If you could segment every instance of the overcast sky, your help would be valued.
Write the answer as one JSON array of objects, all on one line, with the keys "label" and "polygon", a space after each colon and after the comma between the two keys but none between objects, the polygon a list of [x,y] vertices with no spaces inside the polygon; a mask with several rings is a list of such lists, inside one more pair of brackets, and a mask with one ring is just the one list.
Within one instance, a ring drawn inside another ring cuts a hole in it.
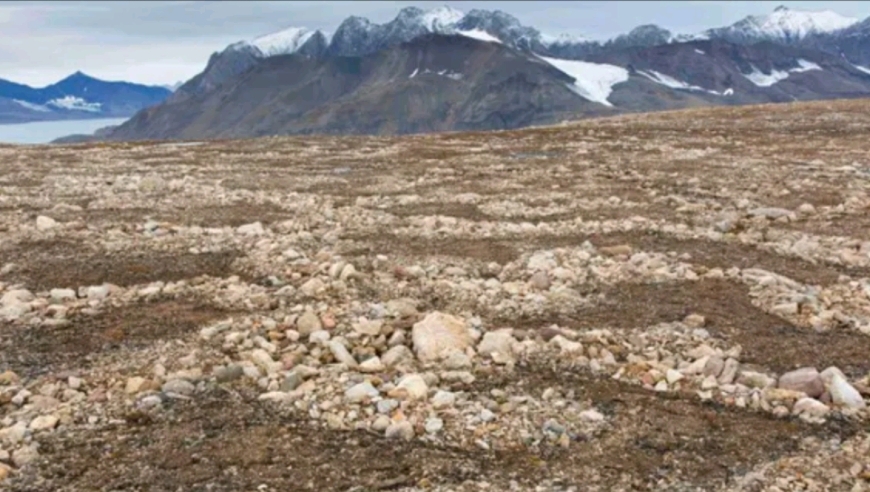
[{"label": "overcast sky", "polygon": [[210,54],[233,42],[293,26],[301,26],[332,31],[348,15],[360,15],[378,23],[388,22],[404,6],[415,5],[425,9],[446,5],[466,12],[474,8],[503,10],[515,16],[523,23],[548,34],[569,33],[595,39],[606,39],[627,31],[640,24],[655,23],[676,33],[690,33],[730,24],[748,15],[765,14],[782,4],[794,9],[813,10],[832,10],[841,14],[862,19],[870,16],[870,2],[829,1],[773,2],[749,1],[572,2],[568,1],[436,2],[243,1],[114,2],[110,1],[3,1],[0,5],[0,78],[40,87],[54,82],[78,70],[99,78],[153,84],[168,84],[188,79],[203,69]]}]

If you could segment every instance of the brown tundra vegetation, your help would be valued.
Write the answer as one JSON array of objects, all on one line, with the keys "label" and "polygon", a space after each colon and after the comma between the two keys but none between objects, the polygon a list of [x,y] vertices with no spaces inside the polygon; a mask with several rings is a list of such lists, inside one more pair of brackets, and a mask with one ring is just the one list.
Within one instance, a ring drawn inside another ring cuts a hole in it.
[{"label": "brown tundra vegetation", "polygon": [[870,139],[870,101],[842,101],[710,109],[612,117],[516,131],[381,138],[284,137],[234,141],[0,147],[0,486],[8,491],[608,491],[631,490],[780,491],[870,491]]}]

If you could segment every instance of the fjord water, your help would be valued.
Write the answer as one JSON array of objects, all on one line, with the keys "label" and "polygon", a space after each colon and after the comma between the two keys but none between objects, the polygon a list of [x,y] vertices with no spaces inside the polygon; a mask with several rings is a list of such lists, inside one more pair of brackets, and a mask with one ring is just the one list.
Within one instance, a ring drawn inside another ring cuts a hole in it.
[{"label": "fjord water", "polygon": [[128,118],[102,118],[98,119],[72,120],[40,122],[33,122],[17,124],[0,124],[0,143],[25,144],[44,144],[60,137],[75,134],[90,134],[99,129],[107,126],[120,124]]}]

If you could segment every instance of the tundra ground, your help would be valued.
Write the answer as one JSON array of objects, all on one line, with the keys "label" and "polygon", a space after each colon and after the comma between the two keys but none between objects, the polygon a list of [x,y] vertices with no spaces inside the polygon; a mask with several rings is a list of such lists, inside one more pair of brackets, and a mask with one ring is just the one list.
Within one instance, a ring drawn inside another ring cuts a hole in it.
[{"label": "tundra ground", "polygon": [[269,138],[240,141],[0,147],[0,485],[10,491],[363,491],[870,490],[870,178],[870,101],[836,101],[768,106],[707,109],[616,117],[510,132],[445,134],[392,138]]}]

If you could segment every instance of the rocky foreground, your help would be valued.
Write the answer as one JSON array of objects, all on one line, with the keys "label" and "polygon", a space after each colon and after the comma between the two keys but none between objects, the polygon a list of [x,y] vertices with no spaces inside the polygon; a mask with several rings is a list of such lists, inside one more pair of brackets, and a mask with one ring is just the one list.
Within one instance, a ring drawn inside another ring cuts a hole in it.
[{"label": "rocky foreground", "polygon": [[870,490],[870,163],[870,101],[835,102],[648,114],[511,132],[392,138],[285,138],[186,144],[113,144],[0,148],[0,477],[4,490],[410,491]]}]

